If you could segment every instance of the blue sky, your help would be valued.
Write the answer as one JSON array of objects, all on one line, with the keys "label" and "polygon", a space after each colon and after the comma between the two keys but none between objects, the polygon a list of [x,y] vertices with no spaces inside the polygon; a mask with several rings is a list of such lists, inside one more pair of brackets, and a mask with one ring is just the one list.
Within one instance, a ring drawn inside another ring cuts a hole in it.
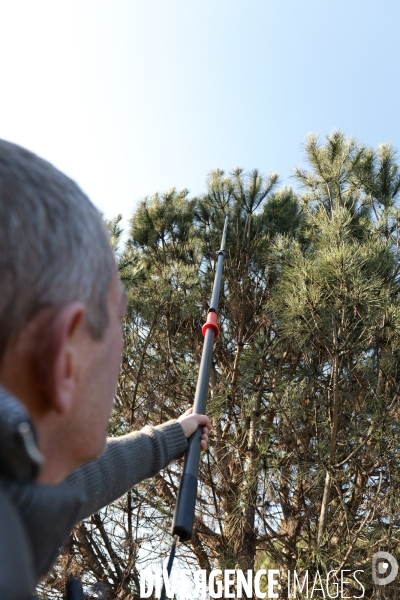
[{"label": "blue sky", "polygon": [[14,0],[0,7],[0,137],[19,143],[45,157],[78,182],[108,218],[120,212],[128,218],[141,197],[173,187],[188,187],[193,195],[204,190],[207,173],[217,167],[230,171],[235,165],[280,173],[281,182],[291,185],[291,169],[302,162],[301,143],[309,131],[324,136],[336,127],[372,146],[390,141],[400,149],[399,113],[400,3],[396,0],[245,0]]}]

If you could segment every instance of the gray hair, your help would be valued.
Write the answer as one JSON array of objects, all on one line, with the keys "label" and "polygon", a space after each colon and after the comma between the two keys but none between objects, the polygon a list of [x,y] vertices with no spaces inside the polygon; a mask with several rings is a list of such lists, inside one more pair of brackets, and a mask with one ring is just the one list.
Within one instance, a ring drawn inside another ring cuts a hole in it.
[{"label": "gray hair", "polygon": [[98,339],[102,337],[108,325],[107,297],[113,271],[113,258],[105,227],[100,213],[75,183],[49,163],[23,148],[0,139],[0,362],[11,341],[38,312],[47,307],[61,308],[74,301],[82,301],[86,307],[86,323],[93,337]]}]

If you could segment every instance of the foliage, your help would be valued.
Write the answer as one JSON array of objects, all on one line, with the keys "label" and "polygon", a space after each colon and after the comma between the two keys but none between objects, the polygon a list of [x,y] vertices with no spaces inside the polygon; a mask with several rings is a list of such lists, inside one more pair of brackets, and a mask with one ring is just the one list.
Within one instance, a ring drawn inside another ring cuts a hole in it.
[{"label": "foliage", "polygon": [[[205,195],[190,199],[186,190],[145,198],[135,211],[126,248],[117,254],[121,277],[128,291],[128,309],[124,325],[125,349],[110,430],[112,436],[178,416],[192,403],[202,348],[201,326],[206,316],[225,211],[231,213],[219,314],[221,333],[214,346],[208,412],[214,422],[210,449],[202,455],[194,533],[190,546],[177,552],[195,568],[255,569],[262,562],[280,569],[283,588],[287,571],[363,568],[379,548],[396,554],[399,542],[399,355],[400,351],[399,260],[399,210],[400,173],[392,146],[386,145],[374,151],[335,131],[323,143],[315,135],[306,139],[305,152],[311,170],[296,169],[294,176],[303,189],[299,196],[288,188],[278,189],[277,176],[235,169],[229,176],[219,169],[209,174]],[[101,575],[90,564],[90,554],[76,530],[72,543],[75,565],[109,586],[115,598],[136,598],[138,568],[147,558],[138,547],[151,551],[154,560],[165,557],[181,465],[173,464],[153,479],[142,483],[117,505],[101,516],[110,547],[91,533],[96,523],[83,524],[91,551],[110,555]],[[365,573],[366,598],[373,595],[370,573]],[[117,222],[111,228],[117,245],[119,235]],[[134,533],[131,520],[137,519]]]}]

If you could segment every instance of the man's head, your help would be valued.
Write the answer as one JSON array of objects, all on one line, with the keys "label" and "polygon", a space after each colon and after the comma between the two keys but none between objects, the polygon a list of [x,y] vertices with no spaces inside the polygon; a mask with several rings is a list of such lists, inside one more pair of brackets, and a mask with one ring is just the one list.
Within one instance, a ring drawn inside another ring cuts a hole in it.
[{"label": "man's head", "polygon": [[113,261],[101,216],[77,185],[47,162],[20,147],[5,141],[0,142],[0,361],[8,345],[35,314],[47,307],[62,307],[75,300],[83,302],[88,309],[85,318],[89,328],[95,338],[101,338],[108,324],[107,295],[111,279]]},{"label": "man's head", "polygon": [[[76,184],[48,163],[26,150],[8,142],[0,142],[0,382],[25,403],[37,426],[40,446],[50,465],[52,458],[49,454],[63,450],[64,456],[71,450],[70,467],[96,456],[104,442],[106,422],[111,407],[121,352],[121,336],[120,323],[124,301],[106,231],[100,214]],[[49,479],[59,479],[55,472]],[[91,441],[87,436],[92,427]]]}]

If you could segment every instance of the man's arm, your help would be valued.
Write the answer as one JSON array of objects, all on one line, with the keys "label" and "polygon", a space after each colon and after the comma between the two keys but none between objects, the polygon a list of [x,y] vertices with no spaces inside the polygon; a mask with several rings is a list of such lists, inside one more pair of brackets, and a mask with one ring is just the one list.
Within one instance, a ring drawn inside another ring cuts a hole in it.
[{"label": "man's arm", "polygon": [[63,482],[78,489],[84,493],[87,499],[82,505],[77,521],[84,519],[121,496],[141,480],[153,476],[172,461],[180,457],[186,449],[187,443],[183,427],[176,421],[170,421],[156,427],[146,427],[139,431],[115,438],[108,438],[106,448],[101,457],[84,465],[73,472]]},{"label": "man's arm", "polygon": [[186,448],[186,439],[201,425],[203,429],[202,447],[205,448],[211,423],[205,415],[193,415],[185,413],[177,421],[171,421],[157,427],[146,427],[140,431],[116,438],[109,439],[105,451],[101,457],[84,465],[72,473],[60,485],[41,485],[12,481],[7,484],[7,494],[20,516],[31,544],[34,566],[35,580],[46,574],[57,555],[59,548],[65,540],[74,525],[116,499],[127,491],[137,482],[153,475],[172,461],[182,455]]}]

